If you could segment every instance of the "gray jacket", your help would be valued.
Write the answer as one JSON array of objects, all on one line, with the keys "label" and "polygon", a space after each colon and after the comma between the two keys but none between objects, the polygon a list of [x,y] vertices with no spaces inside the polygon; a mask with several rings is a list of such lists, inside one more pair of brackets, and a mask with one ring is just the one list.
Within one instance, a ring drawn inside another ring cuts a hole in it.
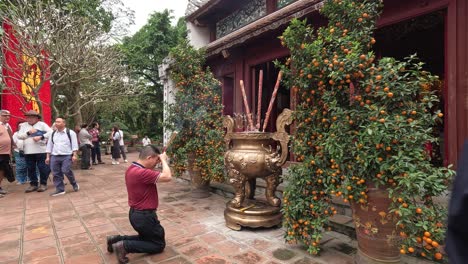
[{"label": "gray jacket", "polygon": [[89,133],[86,128],[82,128],[78,134],[79,146],[82,147],[85,145],[92,145],[91,141],[92,137]]}]

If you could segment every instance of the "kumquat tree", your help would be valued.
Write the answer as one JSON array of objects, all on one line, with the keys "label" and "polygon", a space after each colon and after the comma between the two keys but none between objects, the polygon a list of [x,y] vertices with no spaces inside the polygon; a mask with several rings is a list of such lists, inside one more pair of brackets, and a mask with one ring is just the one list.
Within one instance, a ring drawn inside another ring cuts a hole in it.
[{"label": "kumquat tree", "polygon": [[[436,203],[433,198],[444,194],[454,172],[448,168],[433,166],[424,145],[438,140],[431,133],[437,123],[442,121],[443,114],[436,108],[439,99],[427,88],[438,78],[423,70],[423,64],[413,55],[402,61],[391,58],[381,58],[377,61],[371,47],[376,41],[372,36],[382,8],[382,2],[373,0],[327,0],[320,11],[328,20],[328,26],[315,29],[304,21],[293,20],[280,38],[283,45],[290,49],[291,56],[281,68],[285,74],[287,85],[298,93],[298,105],[295,113],[296,131],[293,141],[293,151],[300,163],[292,167],[287,178],[288,184],[284,193],[283,213],[285,218],[284,224],[287,229],[286,240],[291,243],[300,242],[305,244],[311,254],[318,254],[323,231],[328,222],[328,218],[336,213],[331,200],[336,197],[357,207],[366,208],[369,199],[368,192],[370,187],[385,189],[390,201],[388,210],[379,213],[383,220],[394,224],[394,240],[401,254],[416,254],[430,259],[441,260],[445,258],[439,244],[444,241],[445,230],[446,208]],[[369,228],[369,232],[380,232],[375,228]],[[361,224],[355,220],[356,228]]]},{"label": "kumquat tree", "polygon": [[202,50],[196,50],[185,41],[171,51],[171,56],[173,60],[171,68],[171,76],[176,84],[175,104],[169,105],[169,112],[168,123],[172,129],[178,133],[168,150],[169,154],[173,157],[173,165],[175,173],[179,175],[187,169],[188,160],[190,155],[194,155],[194,162],[193,166],[200,170],[201,177],[208,181],[224,181],[224,129],[222,123],[221,87],[219,81],[215,79],[210,70],[204,68],[204,54]]}]

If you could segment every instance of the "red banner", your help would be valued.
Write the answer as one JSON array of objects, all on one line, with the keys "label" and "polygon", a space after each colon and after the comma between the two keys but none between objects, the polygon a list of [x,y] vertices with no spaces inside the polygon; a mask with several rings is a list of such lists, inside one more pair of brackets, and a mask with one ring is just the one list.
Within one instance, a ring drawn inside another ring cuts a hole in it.
[{"label": "red banner", "polygon": [[[5,109],[11,111],[11,117],[10,124],[15,132],[17,128],[17,123],[21,122],[25,120],[24,113],[30,110],[34,110],[40,113],[44,122],[51,125],[51,95],[50,82],[48,79],[50,73],[42,74],[39,69],[48,69],[48,63],[47,59],[41,62],[43,67],[38,67],[37,61],[24,55],[18,42],[14,35],[14,31],[11,25],[4,21],[2,24],[5,36],[2,42],[2,49],[4,61],[2,67],[3,81],[6,86],[1,95],[1,109]],[[42,81],[42,85],[38,95],[39,100],[35,97],[34,90]],[[46,80],[40,80],[45,77]]]}]

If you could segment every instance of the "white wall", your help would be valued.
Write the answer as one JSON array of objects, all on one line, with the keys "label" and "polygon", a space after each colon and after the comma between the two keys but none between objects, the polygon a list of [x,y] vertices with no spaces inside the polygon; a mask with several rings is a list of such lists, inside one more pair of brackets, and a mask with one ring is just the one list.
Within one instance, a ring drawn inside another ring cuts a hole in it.
[{"label": "white wall", "polygon": [[198,49],[203,47],[210,43],[210,34],[209,27],[207,26],[198,26],[194,24],[196,23],[191,22],[187,22],[188,38],[190,42],[191,45]]},{"label": "white wall", "polygon": [[[163,83],[164,87],[164,122],[166,122],[168,114],[168,105],[175,103],[175,97],[176,87],[174,81],[170,77],[170,68],[172,61],[169,57],[164,59],[162,64],[158,66],[159,73],[160,79]],[[163,145],[166,146],[170,137],[172,132],[165,127],[164,126],[163,133]]]}]

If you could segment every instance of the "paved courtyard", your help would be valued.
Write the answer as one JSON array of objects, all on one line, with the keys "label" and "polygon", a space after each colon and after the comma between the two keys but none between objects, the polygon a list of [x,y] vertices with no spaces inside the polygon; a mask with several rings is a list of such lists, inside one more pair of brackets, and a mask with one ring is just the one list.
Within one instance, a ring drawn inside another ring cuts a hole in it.
[{"label": "paved courtyard", "polygon": [[[49,192],[53,190],[51,182],[46,193],[24,193],[25,185],[18,185],[4,181],[3,186],[10,193],[0,200],[0,263],[50,264],[57,263],[116,263],[115,256],[106,252],[106,236],[112,234],[135,234],[128,220],[127,196],[124,181],[124,171],[129,164],[111,165],[109,156],[105,156],[107,164],[95,166],[93,171],[76,170],[76,176],[81,188],[79,192],[73,192],[70,184],[66,185],[67,194],[57,197],[50,197]],[[225,227],[223,212],[228,198],[213,193],[209,198],[199,199],[190,198],[188,185],[184,180],[175,180],[169,183],[159,185],[160,206],[158,215],[166,231],[167,246],[165,251],[159,255],[129,254],[130,263],[214,263],[218,264],[227,263],[294,263],[298,264],[317,263],[352,263],[356,243],[349,238],[336,232],[328,232],[323,240],[325,247],[323,254],[317,258],[311,258],[301,246],[284,244],[282,228],[268,229],[244,229],[240,231],[234,231]],[[128,160],[135,160],[136,154],[131,153]]]}]

